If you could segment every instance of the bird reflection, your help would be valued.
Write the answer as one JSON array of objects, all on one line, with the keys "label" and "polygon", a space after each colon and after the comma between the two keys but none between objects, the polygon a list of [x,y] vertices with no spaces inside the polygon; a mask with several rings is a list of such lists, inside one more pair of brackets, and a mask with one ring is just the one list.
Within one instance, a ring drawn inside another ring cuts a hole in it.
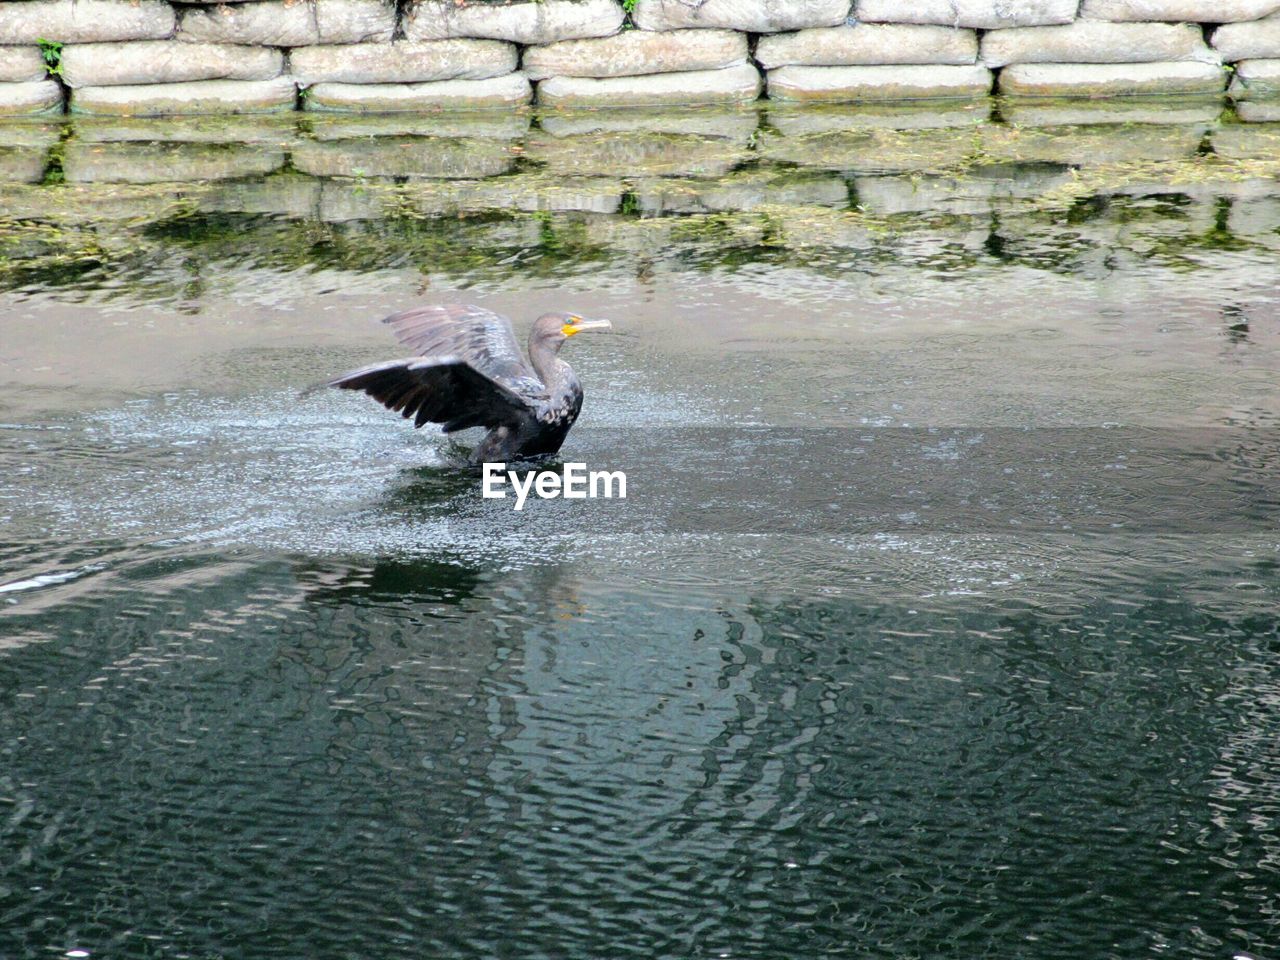
[{"label": "bird reflection", "polygon": [[368,563],[327,563],[313,562],[296,570],[297,579],[303,584],[307,603],[338,607],[348,604],[373,605],[388,602],[439,603],[460,604],[473,596],[482,578],[481,570],[445,560],[409,559],[381,559]]}]

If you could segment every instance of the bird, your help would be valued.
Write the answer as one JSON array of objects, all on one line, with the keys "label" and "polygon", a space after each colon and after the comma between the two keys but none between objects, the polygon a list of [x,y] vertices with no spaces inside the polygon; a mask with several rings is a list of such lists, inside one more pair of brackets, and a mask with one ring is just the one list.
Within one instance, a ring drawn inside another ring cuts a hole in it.
[{"label": "bird", "polygon": [[428,422],[442,425],[445,434],[481,426],[488,431],[469,457],[472,465],[539,459],[558,452],[582,408],[583,390],[573,370],[558,354],[565,341],[581,332],[612,329],[609,320],[588,320],[572,312],[546,312],[534,321],[528,343],[528,362],[520,353],[510,319],[495,312],[465,303],[414,307],[387,317],[381,322],[389,326],[400,343],[415,355],[376,363],[349,371],[315,386],[362,391],[419,428]]}]

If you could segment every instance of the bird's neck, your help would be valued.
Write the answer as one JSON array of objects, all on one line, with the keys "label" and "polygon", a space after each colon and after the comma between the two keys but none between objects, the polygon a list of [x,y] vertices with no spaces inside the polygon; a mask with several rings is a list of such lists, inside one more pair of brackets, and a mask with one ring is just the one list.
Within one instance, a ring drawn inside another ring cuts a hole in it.
[{"label": "bird's neck", "polygon": [[570,366],[559,357],[556,350],[544,344],[531,344],[529,350],[531,364],[539,377],[553,395],[563,391],[574,379],[574,374]]}]

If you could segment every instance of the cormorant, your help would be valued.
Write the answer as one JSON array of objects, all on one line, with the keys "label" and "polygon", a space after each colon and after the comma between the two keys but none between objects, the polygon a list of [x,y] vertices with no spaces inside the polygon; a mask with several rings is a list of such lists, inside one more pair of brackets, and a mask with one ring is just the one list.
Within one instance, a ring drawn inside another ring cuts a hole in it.
[{"label": "cormorant", "polygon": [[470,456],[473,463],[504,462],[557,453],[581,409],[583,392],[571,367],[557,355],[566,339],[583,331],[612,328],[608,320],[586,320],[573,313],[546,313],[536,320],[530,334],[527,363],[518,348],[509,319],[477,306],[453,304],[415,308],[384,318],[402,345],[414,351],[416,356],[382,362],[347,372],[321,385],[364,392],[419,427],[428,422],[442,424],[445,433],[481,426],[489,431]]}]

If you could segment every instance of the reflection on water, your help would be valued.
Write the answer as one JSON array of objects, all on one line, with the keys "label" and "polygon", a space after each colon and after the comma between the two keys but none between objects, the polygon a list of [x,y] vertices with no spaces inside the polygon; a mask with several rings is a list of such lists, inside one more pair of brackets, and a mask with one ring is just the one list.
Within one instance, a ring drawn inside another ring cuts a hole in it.
[{"label": "reflection on water", "polygon": [[528,117],[234,118],[157,124],[129,120],[8,123],[0,173],[0,238],[5,256],[0,281],[8,289],[65,288],[183,303],[189,274],[254,253],[257,264],[279,270],[334,268],[359,271],[403,263],[449,277],[496,281],[517,271],[564,275],[584,270],[629,276],[668,267],[741,270],[784,263],[827,274],[912,260],[912,265],[955,273],[988,253],[1038,269],[1080,272],[1121,255],[1191,267],[1206,247],[1273,262],[1280,219],[1274,183],[1280,168],[1280,126],[1223,116],[1217,103],[1008,106],[1003,122],[991,122],[984,106],[850,110],[788,108],[553,116],[531,127]]},{"label": "reflection on water", "polygon": [[[1237,557],[1186,595],[1181,577],[1113,555],[1074,583],[911,598],[874,558],[821,558],[841,590],[787,590],[748,560],[759,587],[649,575],[613,564],[549,563],[514,573],[454,563],[235,558],[161,555],[137,558],[113,588],[11,621],[28,641],[2,658],[8,861],[0,878],[10,956],[88,944],[114,956],[159,952],[410,956],[779,956],[800,936],[815,955],[1057,956],[1169,951],[1202,957],[1275,943],[1276,785],[1275,568]],[[1236,581],[1250,576],[1271,582],[1265,597]]]},{"label": "reflection on water", "polygon": [[[1268,957],[1279,951],[1280,588],[1273,477],[1280,406],[1280,126],[1209,103],[1109,103],[873,109],[779,109],[585,115],[22,122],[0,130],[0,957],[557,957]],[[540,503],[525,516],[479,499],[452,446],[346,394],[297,399],[306,383],[395,349],[362,321],[413,301],[476,299],[519,318],[564,305],[614,320],[617,335],[567,347],[588,399],[564,456],[633,472],[627,504]],[[938,525],[935,504],[974,511]],[[1035,523],[1067,512],[1073,532]]]}]

